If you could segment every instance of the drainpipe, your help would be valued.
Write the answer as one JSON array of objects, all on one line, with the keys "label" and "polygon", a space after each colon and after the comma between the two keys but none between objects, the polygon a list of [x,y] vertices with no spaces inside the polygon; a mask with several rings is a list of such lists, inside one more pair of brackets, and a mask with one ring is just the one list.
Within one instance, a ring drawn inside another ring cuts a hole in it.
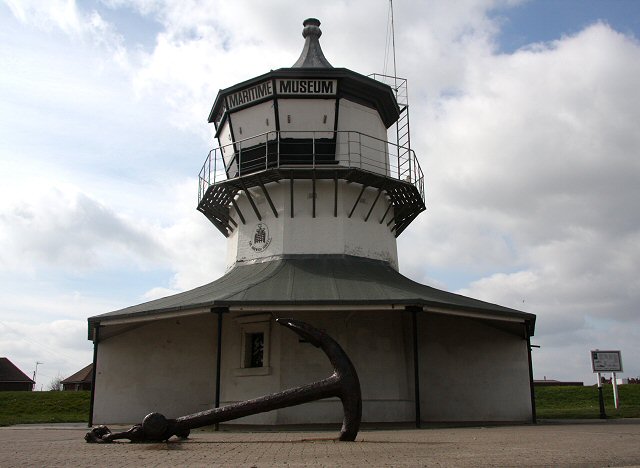
[{"label": "drainpipe", "polygon": [[[216,364],[215,398],[215,408],[219,408],[220,404],[221,371],[221,364],[222,342],[222,329],[224,308],[216,308],[211,310],[211,312],[217,313],[217,341]],[[215,423],[215,428],[216,432],[219,428],[219,424]]]},{"label": "drainpipe", "polygon": [[93,368],[91,384],[90,405],[88,427],[92,427],[93,423],[94,406],[95,396],[95,387],[97,371],[97,367],[98,347],[99,342],[100,326],[99,322],[94,325],[94,337],[93,341],[94,345],[93,356],[92,364]]},{"label": "drainpipe", "polygon": [[419,311],[423,311],[421,307],[411,306],[405,309],[411,313],[412,321],[413,354],[414,374],[414,391],[415,413],[415,422],[416,428],[421,428],[420,390],[419,363],[419,354],[417,322],[417,315]]},{"label": "drainpipe", "polygon": [[533,376],[532,358],[531,351],[531,345],[530,336],[528,328],[528,325],[525,321],[524,327],[527,344],[528,366],[529,370],[530,392],[531,403],[532,419],[532,424],[537,424],[536,406],[535,399],[535,392]]}]

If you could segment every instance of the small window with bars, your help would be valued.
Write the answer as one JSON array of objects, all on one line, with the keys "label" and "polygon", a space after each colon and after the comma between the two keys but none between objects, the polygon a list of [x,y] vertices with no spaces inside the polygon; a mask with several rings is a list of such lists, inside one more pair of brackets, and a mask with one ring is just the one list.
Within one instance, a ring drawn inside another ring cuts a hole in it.
[{"label": "small window with bars", "polygon": [[246,333],[245,337],[244,368],[254,368],[263,367],[264,363],[264,332],[254,332],[252,333]]},{"label": "small window with bars", "polygon": [[271,375],[270,358],[270,325],[273,318],[270,313],[255,314],[239,316],[233,319],[237,323],[239,330],[238,338],[240,341],[239,345],[240,354],[237,368],[233,370],[234,375],[239,377],[250,376],[262,376]]}]

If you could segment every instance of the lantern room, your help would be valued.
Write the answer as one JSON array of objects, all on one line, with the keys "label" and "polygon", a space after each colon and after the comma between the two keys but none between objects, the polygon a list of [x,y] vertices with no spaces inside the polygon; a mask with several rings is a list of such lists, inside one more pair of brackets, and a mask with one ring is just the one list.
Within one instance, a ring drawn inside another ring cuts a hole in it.
[{"label": "lantern room", "polygon": [[[229,239],[229,265],[290,254],[345,254],[385,260],[397,266],[395,239],[425,207],[424,198],[423,175],[416,157],[406,141],[388,142],[388,129],[404,118],[408,138],[408,105],[398,105],[398,90],[381,81],[344,68],[333,68],[324,56],[319,44],[320,22],[312,17],[303,23],[304,49],[293,67],[275,70],[219,91],[207,120],[214,125],[218,146],[210,152],[200,172],[198,209]],[[267,232],[275,235],[258,249],[255,245]]]},{"label": "lantern room", "polygon": [[[219,143],[228,177],[234,177],[281,164],[302,165],[324,164],[350,166],[354,164],[377,173],[388,174],[387,130],[399,118],[399,108],[392,89],[383,83],[344,68],[333,68],[324,56],[318,42],[321,33],[318,19],[309,19],[304,22],[305,47],[300,57],[293,67],[276,70],[219,91],[208,120],[216,126],[216,137]],[[357,138],[360,150],[358,161],[349,161],[350,147]]]}]

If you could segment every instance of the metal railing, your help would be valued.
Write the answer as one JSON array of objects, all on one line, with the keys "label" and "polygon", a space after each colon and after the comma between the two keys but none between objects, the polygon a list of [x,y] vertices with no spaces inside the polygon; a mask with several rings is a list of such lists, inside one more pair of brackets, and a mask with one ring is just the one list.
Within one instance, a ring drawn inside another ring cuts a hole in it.
[{"label": "metal railing", "polygon": [[405,78],[382,74],[374,73],[367,76],[390,86],[394,92],[394,94],[398,103],[401,108],[408,105],[407,79]]},{"label": "metal railing", "polygon": [[210,186],[223,181],[270,169],[308,169],[355,168],[414,184],[424,202],[424,176],[414,152],[409,149],[381,139],[355,131],[271,131],[241,140],[231,144],[212,149],[205,160],[199,174],[198,204],[202,199]]}]

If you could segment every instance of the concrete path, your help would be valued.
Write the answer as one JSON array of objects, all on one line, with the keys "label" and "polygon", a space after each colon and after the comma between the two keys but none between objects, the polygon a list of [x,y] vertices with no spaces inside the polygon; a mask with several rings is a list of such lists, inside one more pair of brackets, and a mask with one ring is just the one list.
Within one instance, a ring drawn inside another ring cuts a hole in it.
[{"label": "concrete path", "polygon": [[531,425],[476,428],[460,428],[377,430],[360,431],[356,442],[337,442],[333,440],[338,431],[306,432],[211,432],[195,431],[187,441],[171,441],[167,443],[141,444],[118,443],[110,444],[88,444],[82,439],[87,429],[77,425],[17,426],[0,428],[0,468],[33,466],[44,467],[72,466],[77,467],[125,467],[232,466],[257,467],[280,466],[349,466],[599,466],[640,466],[640,419]]}]

